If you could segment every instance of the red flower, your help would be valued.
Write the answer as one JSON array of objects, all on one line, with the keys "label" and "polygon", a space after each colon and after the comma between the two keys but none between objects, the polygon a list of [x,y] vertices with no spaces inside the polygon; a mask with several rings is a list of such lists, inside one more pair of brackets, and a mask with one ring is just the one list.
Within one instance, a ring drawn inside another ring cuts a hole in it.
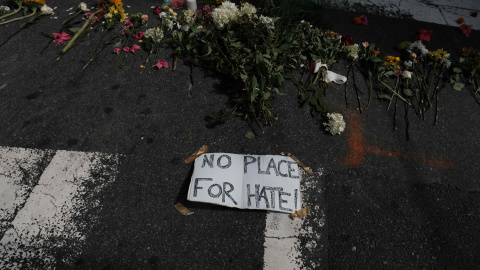
[{"label": "red flower", "polygon": [[470,25],[463,24],[463,26],[462,24],[459,28],[461,29],[463,35],[467,37],[469,37],[469,34],[470,36],[472,26]]},{"label": "red flower", "polygon": [[162,12],[161,11],[159,7],[158,4],[156,4],[154,10],[154,14],[158,15]]},{"label": "red flower", "polygon": [[182,0],[178,0],[180,1],[173,0],[171,4],[170,3],[170,7],[179,8],[183,6],[184,5],[184,1]]},{"label": "red flower", "polygon": [[477,17],[478,13],[477,11],[471,11],[470,14],[472,17]]},{"label": "red flower", "polygon": [[464,20],[463,16],[462,18],[461,16],[460,18],[456,20],[457,24],[461,24],[459,25],[463,24]]},{"label": "red flower", "polygon": [[134,35],[133,36],[133,37],[138,39],[142,39],[144,35],[144,32],[138,32],[138,34]]},{"label": "red flower", "polygon": [[315,67],[316,67],[316,63],[314,61],[308,69],[308,73],[310,74],[314,73]]},{"label": "red flower", "polygon": [[377,56],[382,52],[379,50],[377,50],[373,49],[372,52],[372,56],[376,57]]},{"label": "red flower", "polygon": [[423,42],[429,42],[431,39],[432,34],[433,36],[433,30],[427,30],[423,29],[418,32],[420,33],[415,39],[415,40],[419,40]]},{"label": "red flower", "polygon": [[366,25],[368,25],[368,21],[366,16],[364,15],[363,15],[359,16],[359,17],[361,21],[361,24]]},{"label": "red flower", "polygon": [[353,20],[354,24],[362,24],[361,18],[359,17],[355,17]]},{"label": "red flower", "polygon": [[53,42],[54,42],[60,45],[60,44],[64,44],[64,42],[71,39],[70,35],[67,33],[63,32],[61,33],[54,33],[52,34],[54,38]]},{"label": "red flower", "polygon": [[130,50],[131,49],[127,46],[128,47],[124,47],[123,51],[124,49],[124,52],[129,52]]},{"label": "red flower", "polygon": [[353,45],[354,43],[353,38],[351,36],[347,35],[346,37],[342,37],[342,41],[345,45],[349,46],[347,45]]}]

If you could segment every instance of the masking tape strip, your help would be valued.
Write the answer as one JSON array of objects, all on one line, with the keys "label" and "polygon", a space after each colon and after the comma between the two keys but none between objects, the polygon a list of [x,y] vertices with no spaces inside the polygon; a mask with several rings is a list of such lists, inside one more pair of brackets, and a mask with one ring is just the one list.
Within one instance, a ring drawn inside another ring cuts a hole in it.
[{"label": "masking tape strip", "polygon": [[193,162],[196,158],[205,153],[209,150],[207,145],[204,145],[200,148],[194,153],[188,157],[185,161],[186,164],[189,164]]},{"label": "masking tape strip", "polygon": [[195,212],[192,212],[188,209],[182,204],[179,202],[173,206],[182,214],[186,216],[193,214]]},{"label": "masking tape strip", "polygon": [[311,207],[309,206],[307,206],[291,214],[290,216],[292,219],[305,217],[309,212]]},{"label": "masking tape strip", "polygon": [[283,153],[283,152],[280,154],[285,155],[291,158],[300,166],[310,175],[312,176],[315,174],[306,166],[296,157],[290,153]]}]

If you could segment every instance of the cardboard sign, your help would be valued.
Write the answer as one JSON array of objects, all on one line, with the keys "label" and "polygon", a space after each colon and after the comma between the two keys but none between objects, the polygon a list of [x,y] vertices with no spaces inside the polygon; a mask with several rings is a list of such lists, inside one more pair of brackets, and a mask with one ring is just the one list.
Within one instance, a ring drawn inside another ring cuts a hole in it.
[{"label": "cardboard sign", "polygon": [[301,208],[300,180],[297,163],[291,157],[275,155],[245,155],[221,153],[207,153],[201,155],[195,160],[193,173],[188,193],[188,200],[211,203],[231,207],[251,209],[259,209],[293,213]]}]

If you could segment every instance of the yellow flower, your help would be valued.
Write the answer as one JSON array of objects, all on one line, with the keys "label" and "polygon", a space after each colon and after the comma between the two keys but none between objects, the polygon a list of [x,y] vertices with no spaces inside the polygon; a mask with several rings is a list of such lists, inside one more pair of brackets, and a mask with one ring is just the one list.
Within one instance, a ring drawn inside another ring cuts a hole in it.
[{"label": "yellow flower", "polygon": [[140,65],[141,68],[145,68],[145,66],[144,65]]},{"label": "yellow flower", "polygon": [[324,35],[329,37],[332,38],[334,37],[335,34],[336,33],[330,30],[326,30],[324,33]]},{"label": "yellow flower", "polygon": [[140,43],[144,41],[143,40],[139,40]]},{"label": "yellow flower", "polygon": [[442,49],[438,49],[437,51],[431,51],[427,52],[427,55],[431,57],[436,59],[437,60],[447,59],[449,58],[449,54],[447,52]]},{"label": "yellow flower", "polygon": [[399,69],[401,68],[397,65],[400,60],[400,58],[398,57],[391,56],[387,56],[386,55],[384,64],[386,67],[393,66],[397,69]]}]

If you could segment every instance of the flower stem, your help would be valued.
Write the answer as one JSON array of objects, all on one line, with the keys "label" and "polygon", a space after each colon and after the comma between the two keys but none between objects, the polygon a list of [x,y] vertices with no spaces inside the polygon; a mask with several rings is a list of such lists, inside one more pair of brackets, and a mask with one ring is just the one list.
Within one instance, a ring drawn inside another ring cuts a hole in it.
[{"label": "flower stem", "polygon": [[103,8],[96,11],[92,14],[90,16],[86,21],[82,27],[75,35],[70,41],[64,48],[62,51],[63,54],[67,52],[73,45],[73,44],[79,37],[85,29],[90,23],[90,20],[94,18],[95,15],[103,11]]},{"label": "flower stem", "polygon": [[20,17],[13,19],[3,22],[0,23],[0,25],[6,24],[11,22],[20,20],[34,16],[36,14],[37,8],[33,8],[33,13],[30,14],[25,16]]},{"label": "flower stem", "polygon": [[98,41],[97,42],[94,48],[90,54],[88,59],[87,62],[82,69],[83,71],[88,65],[88,64],[94,60],[94,56],[98,53],[95,53],[96,50],[100,44],[103,40],[109,29],[107,28],[102,34]]}]

